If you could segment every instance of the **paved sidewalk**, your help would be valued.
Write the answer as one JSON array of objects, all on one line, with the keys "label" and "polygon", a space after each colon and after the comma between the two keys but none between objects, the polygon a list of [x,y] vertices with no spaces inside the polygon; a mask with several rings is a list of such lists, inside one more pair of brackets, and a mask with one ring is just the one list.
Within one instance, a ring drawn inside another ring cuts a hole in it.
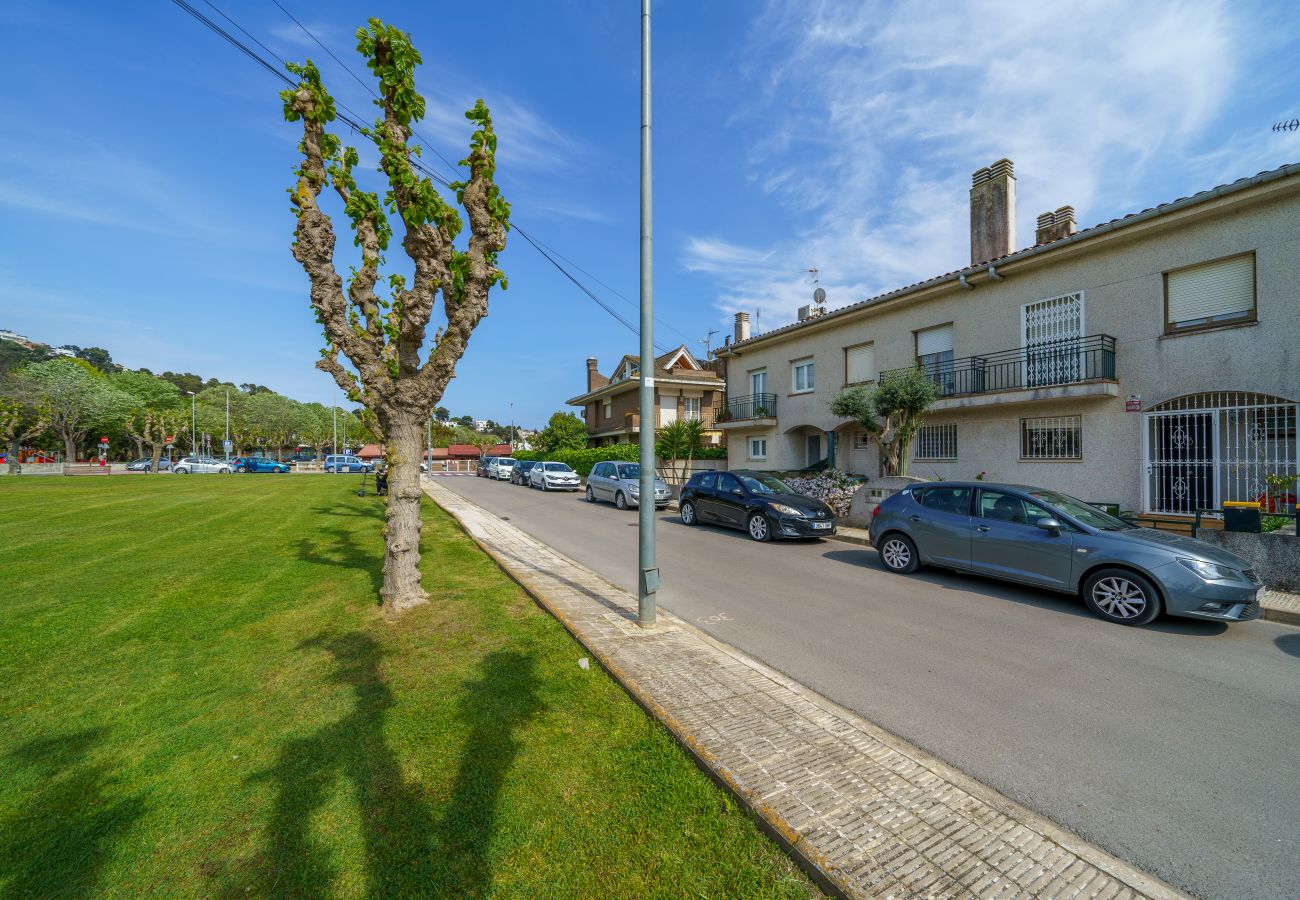
[{"label": "paved sidewalk", "polygon": [[726,785],[827,890],[850,897],[998,897],[1163,898],[1184,896],[769,668],[663,612],[655,629],[636,626],[636,598],[489,512],[426,477],[423,489],[459,521],[469,534],[565,626],[715,777]]}]

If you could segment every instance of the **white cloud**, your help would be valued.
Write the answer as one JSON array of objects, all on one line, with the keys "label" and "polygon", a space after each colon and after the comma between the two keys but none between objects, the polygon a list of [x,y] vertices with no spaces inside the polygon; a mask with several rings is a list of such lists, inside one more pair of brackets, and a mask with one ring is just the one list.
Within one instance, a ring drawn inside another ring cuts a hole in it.
[{"label": "white cloud", "polygon": [[[1262,26],[1255,15],[1223,0],[1199,0],[1157,5],[1108,0],[1068,7],[1015,0],[996,2],[920,0],[893,5],[831,0],[773,0],[752,25],[742,75],[757,93],[728,122],[752,134],[747,172],[755,186],[789,208],[799,227],[782,245],[753,250],[713,238],[694,238],[686,248],[684,267],[717,278],[722,310],[747,302],[788,322],[808,294],[797,267],[816,265],[834,307],[957,268],[969,262],[967,198],[971,171],[1005,156],[1014,160],[1018,179],[1018,246],[1032,244],[1036,213],[1071,203],[1084,226],[1131,211],[1135,199],[1144,206],[1289,161],[1300,142],[1218,133],[1222,118],[1253,79]],[[791,261],[774,272],[771,259]]]}]

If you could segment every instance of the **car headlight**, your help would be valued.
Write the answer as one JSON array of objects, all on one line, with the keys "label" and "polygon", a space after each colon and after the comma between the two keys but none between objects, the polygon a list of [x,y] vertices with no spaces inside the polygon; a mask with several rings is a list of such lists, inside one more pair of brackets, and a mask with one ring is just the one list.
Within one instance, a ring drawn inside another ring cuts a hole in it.
[{"label": "car headlight", "polygon": [[782,514],[791,516],[802,517],[803,515],[802,511],[788,505],[777,503],[772,503],[771,508],[777,512]]},{"label": "car headlight", "polygon": [[1220,580],[1235,580],[1238,575],[1237,570],[1228,567],[1189,558],[1178,558],[1177,562],[1193,572],[1205,581]]}]

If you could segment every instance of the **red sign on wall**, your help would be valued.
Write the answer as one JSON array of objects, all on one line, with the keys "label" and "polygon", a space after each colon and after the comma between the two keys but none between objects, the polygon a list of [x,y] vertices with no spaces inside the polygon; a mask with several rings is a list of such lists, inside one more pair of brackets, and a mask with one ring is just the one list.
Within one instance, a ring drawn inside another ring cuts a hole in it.
[{"label": "red sign on wall", "polygon": [[1125,402],[1125,412],[1141,412],[1141,397],[1138,395],[1130,395]]}]

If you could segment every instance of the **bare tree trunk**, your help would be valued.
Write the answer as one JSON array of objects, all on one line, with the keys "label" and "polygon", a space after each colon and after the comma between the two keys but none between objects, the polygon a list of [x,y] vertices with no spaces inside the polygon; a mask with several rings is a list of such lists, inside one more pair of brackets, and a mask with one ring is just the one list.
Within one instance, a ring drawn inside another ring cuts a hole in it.
[{"label": "bare tree trunk", "polygon": [[419,459],[422,435],[419,419],[389,420],[384,429],[386,439],[386,458],[389,467],[385,535],[386,547],[381,594],[382,606],[386,614],[395,615],[429,600],[421,584],[419,543],[422,526],[420,507]]},{"label": "bare tree trunk", "polygon": [[7,463],[9,474],[12,475],[18,474],[19,466],[20,442],[16,437],[9,442],[7,457]]},{"label": "bare tree trunk", "polygon": [[64,435],[63,439],[65,446],[65,463],[75,463],[77,458],[77,452],[75,436],[70,436]]},{"label": "bare tree trunk", "polygon": [[136,459],[145,456],[144,441],[136,436],[131,439],[134,441],[136,448]]},{"label": "bare tree trunk", "polygon": [[159,472],[159,464],[161,457],[162,447],[162,443],[153,443],[152,448],[151,463],[150,472],[155,474]]}]

